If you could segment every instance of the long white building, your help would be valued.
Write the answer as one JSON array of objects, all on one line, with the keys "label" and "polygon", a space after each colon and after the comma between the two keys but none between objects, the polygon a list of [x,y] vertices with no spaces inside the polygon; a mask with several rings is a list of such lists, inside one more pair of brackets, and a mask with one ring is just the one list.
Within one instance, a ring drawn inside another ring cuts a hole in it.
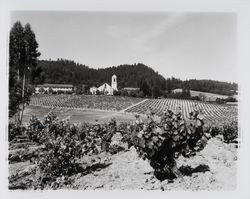
[{"label": "long white building", "polygon": [[35,93],[40,93],[42,88],[43,92],[47,91],[48,92],[50,88],[54,91],[56,92],[61,91],[65,92],[69,91],[73,91],[74,88],[73,85],[69,84],[45,84],[41,85],[37,85],[35,89]]}]

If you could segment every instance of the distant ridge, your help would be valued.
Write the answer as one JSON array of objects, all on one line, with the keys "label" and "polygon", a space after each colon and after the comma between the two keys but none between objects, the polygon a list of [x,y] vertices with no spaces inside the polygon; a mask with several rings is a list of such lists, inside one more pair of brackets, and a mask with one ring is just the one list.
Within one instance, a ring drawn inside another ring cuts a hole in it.
[{"label": "distant ridge", "polygon": [[238,84],[234,83],[230,83],[212,80],[199,80],[195,79],[183,81],[174,77],[166,79],[161,75],[148,66],[142,63],[136,63],[131,65],[127,64],[105,68],[94,69],[85,65],[81,64],[75,62],[70,60],[59,59],[57,60],[42,60],[38,61],[36,76],[32,83],[37,84],[49,83],[56,84],[72,84],[74,85],[85,84],[89,86],[98,86],[106,82],[110,84],[112,74],[117,74],[118,89],[126,87],[141,87],[142,82],[146,82],[151,90],[158,88],[162,92],[168,92],[174,89],[179,88],[187,88],[198,91],[207,92],[224,95],[231,95],[236,94]]}]

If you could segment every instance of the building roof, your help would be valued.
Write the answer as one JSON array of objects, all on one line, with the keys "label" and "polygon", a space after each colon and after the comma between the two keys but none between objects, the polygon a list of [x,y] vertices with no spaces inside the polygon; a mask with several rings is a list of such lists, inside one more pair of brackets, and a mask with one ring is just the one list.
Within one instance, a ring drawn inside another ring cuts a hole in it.
[{"label": "building roof", "polygon": [[73,85],[71,84],[45,84],[41,85],[37,85],[37,87],[50,87],[65,88],[73,88]]},{"label": "building roof", "polygon": [[238,105],[238,102],[226,102],[226,104],[231,105]]},{"label": "building roof", "polygon": [[140,88],[127,87],[126,87],[122,89],[126,90],[139,90]]},{"label": "building roof", "polygon": [[110,88],[114,89],[107,83],[106,83],[102,84],[102,85],[97,88],[99,89]]}]

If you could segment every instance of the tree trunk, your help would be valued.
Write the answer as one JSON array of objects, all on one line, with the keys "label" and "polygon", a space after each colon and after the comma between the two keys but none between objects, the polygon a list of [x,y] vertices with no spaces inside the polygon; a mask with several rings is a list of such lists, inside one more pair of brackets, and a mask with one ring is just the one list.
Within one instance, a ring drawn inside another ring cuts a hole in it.
[{"label": "tree trunk", "polygon": [[24,71],[23,79],[22,94],[22,105],[23,105],[21,110],[20,119],[20,126],[22,124],[23,114],[23,113],[25,106],[25,98],[24,100],[25,94],[25,73]]},{"label": "tree trunk", "polygon": [[18,83],[20,79],[19,74],[19,67],[18,70]]},{"label": "tree trunk", "polygon": [[25,82],[25,72],[23,76],[23,80],[22,93],[22,100],[24,103],[24,96]]},{"label": "tree trunk", "polygon": [[169,172],[173,174],[174,174],[174,176],[178,178],[182,178],[183,176],[182,174],[177,167],[177,164],[175,160],[173,158],[170,163],[169,161],[165,166],[163,170],[167,173],[169,173]]},{"label": "tree trunk", "polygon": [[177,178],[182,178],[183,176],[181,172],[179,170],[175,164],[171,169],[173,173],[173,175],[174,173]]}]

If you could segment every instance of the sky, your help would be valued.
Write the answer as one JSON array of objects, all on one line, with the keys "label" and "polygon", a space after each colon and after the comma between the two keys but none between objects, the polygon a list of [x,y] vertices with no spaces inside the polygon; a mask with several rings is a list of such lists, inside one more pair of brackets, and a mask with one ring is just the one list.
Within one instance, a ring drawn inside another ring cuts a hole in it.
[{"label": "sky", "polygon": [[70,59],[93,68],[100,68],[116,66],[123,64],[143,63],[152,68],[166,78],[173,77],[179,78],[183,80],[196,78],[197,79],[210,79],[231,82],[237,82],[237,16],[232,13],[188,13],[182,12],[178,13],[160,12],[97,12],[27,11],[14,11],[11,15],[11,21],[10,28],[15,21],[20,21],[24,25],[29,22],[35,33],[41,55],[39,59],[49,59],[56,60],[57,58]]}]

